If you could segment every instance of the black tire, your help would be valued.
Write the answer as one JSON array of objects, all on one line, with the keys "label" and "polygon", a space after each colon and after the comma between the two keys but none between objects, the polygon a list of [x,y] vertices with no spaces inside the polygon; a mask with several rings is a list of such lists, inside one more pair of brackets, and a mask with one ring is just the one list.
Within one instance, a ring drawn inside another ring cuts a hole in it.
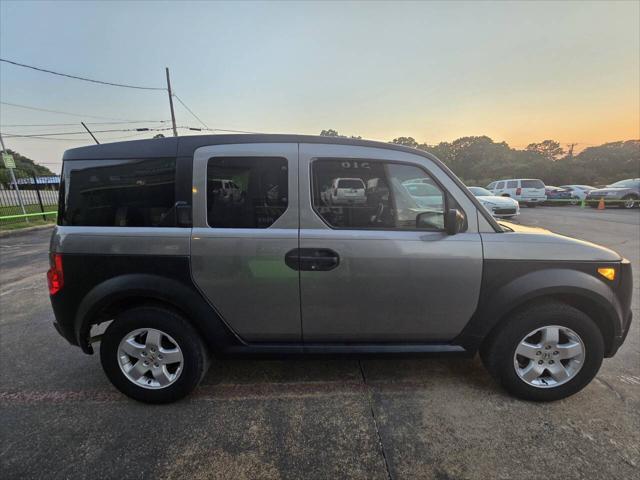
[{"label": "black tire", "polygon": [[[125,311],[118,315],[104,333],[100,348],[100,356],[103,370],[113,385],[124,394],[136,400],[148,403],[169,403],[185,397],[200,383],[209,366],[209,356],[206,348],[201,338],[189,323],[180,315],[170,310],[155,306],[142,306]],[[161,331],[171,336],[175,341],[182,352],[183,357],[182,370],[177,379],[166,387],[158,389],[150,389],[139,386],[127,378],[120,367],[118,357],[118,348],[122,339],[136,329],[153,328]]]},{"label": "black tire", "polygon": [[[516,313],[498,326],[487,338],[481,349],[480,354],[485,366],[490,373],[509,393],[524,400],[541,401],[552,401],[565,398],[576,393],[586,386],[596,375],[604,359],[604,340],[598,327],[586,314],[566,304],[554,301],[550,301],[533,305]],[[552,388],[539,388],[528,384],[519,377],[514,366],[515,351],[522,339],[530,332],[542,327],[556,325],[569,328],[580,336],[585,348],[583,365],[574,377],[567,382]]]},{"label": "black tire", "polygon": [[526,203],[526,204],[528,208],[535,208],[537,205],[537,203],[533,202],[530,202]]}]

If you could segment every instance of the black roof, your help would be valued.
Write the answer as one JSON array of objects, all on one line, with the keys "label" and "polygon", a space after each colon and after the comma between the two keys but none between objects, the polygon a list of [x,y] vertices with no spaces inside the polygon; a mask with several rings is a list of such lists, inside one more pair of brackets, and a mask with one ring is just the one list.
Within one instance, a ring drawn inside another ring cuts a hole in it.
[{"label": "black roof", "polygon": [[136,158],[192,156],[195,149],[209,145],[255,143],[315,143],[349,145],[382,148],[405,151],[421,154],[433,158],[424,152],[399,145],[384,142],[337,137],[305,135],[275,134],[226,134],[224,135],[200,135],[139,140],[101,144],[69,149],[64,153],[63,160],[90,160]]}]

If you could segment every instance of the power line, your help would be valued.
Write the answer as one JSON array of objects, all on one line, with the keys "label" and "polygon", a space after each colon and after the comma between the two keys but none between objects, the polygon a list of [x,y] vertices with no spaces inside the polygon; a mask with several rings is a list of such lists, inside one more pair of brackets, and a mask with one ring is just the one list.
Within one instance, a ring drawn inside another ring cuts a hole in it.
[{"label": "power line", "polygon": [[[20,137],[24,138],[35,137],[43,137],[65,135],[86,135],[87,131],[75,131],[73,132],[58,132],[48,133],[20,134],[8,133],[4,135],[8,138],[13,137]],[[173,129],[171,128],[136,128],[132,129],[118,129],[96,130],[92,131],[95,133],[128,132],[138,131],[136,132],[161,131],[165,131]],[[179,127],[182,128],[189,128],[187,127]]]},{"label": "power line", "polygon": [[[90,118],[102,120],[121,121],[129,122],[132,120],[120,118],[106,117],[85,114],[81,114],[69,112],[53,110],[19,104],[12,103],[8,102],[0,101],[0,104],[20,108],[31,110],[40,111],[59,114],[68,115],[86,118]],[[148,122],[154,122],[154,120],[148,120]],[[143,121],[141,120],[134,120],[137,121]]]},{"label": "power line", "polygon": [[195,118],[205,127],[210,130],[211,130],[191,109],[174,93],[173,95],[183,106],[191,115]]},{"label": "power line", "polygon": [[[50,137],[32,136],[27,137],[19,136],[13,137],[7,137],[13,140],[40,140],[75,142],[89,143],[86,138],[62,138],[56,137],[54,138]],[[150,132],[140,132],[130,135],[106,138],[102,138],[103,141],[119,140],[137,137],[148,133]],[[86,135],[86,131],[82,133]],[[44,164],[44,162],[38,162]]]},{"label": "power line", "polygon": [[5,59],[0,58],[0,62],[8,63],[13,65],[59,76],[85,81],[98,84],[143,90],[154,90],[158,91],[167,89],[160,87],[153,87],[139,86],[127,84],[116,83],[92,79],[53,71],[34,66],[28,65]]},{"label": "power line", "polygon": [[[168,120],[147,120],[149,121],[141,120],[136,121],[122,121],[100,122],[84,122],[88,125],[107,125],[130,124],[153,123],[168,123]],[[37,124],[0,124],[0,127],[42,127],[65,126],[77,126],[77,122],[73,123],[59,123]]]}]

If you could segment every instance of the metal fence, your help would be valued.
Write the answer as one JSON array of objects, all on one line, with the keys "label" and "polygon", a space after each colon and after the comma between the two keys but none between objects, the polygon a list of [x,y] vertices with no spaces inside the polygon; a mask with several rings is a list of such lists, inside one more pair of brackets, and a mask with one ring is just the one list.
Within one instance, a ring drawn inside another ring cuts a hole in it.
[{"label": "metal fence", "polygon": [[19,193],[16,189],[7,170],[3,168],[0,172],[0,227],[20,223],[42,223],[42,221],[52,221],[56,218],[58,202],[59,180],[55,177],[41,177],[32,172],[19,169],[13,169],[18,185]]}]

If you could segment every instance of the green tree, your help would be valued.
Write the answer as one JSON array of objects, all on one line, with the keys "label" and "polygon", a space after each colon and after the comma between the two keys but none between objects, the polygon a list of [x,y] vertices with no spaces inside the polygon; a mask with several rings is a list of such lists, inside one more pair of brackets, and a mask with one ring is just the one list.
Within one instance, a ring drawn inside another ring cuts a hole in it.
[{"label": "green tree", "polygon": [[537,152],[545,158],[549,160],[554,160],[558,159],[563,156],[566,152],[561,147],[559,142],[552,140],[544,140],[543,142],[537,143],[532,143],[527,146],[527,151]]},{"label": "green tree", "polygon": [[340,137],[339,133],[335,130],[331,129],[325,130],[323,129],[320,134],[320,136],[336,137]]},{"label": "green tree", "polygon": [[419,144],[418,143],[413,137],[400,137],[393,139],[390,143],[398,144],[401,145],[413,148],[417,148]]},{"label": "green tree", "polygon": [[[7,153],[12,154],[16,165],[16,177],[20,177],[33,175],[38,176],[52,176],[56,175],[46,167],[41,165],[39,165],[29,158],[22,155],[10,149],[6,149]],[[8,185],[11,182],[9,170],[5,168],[3,163],[0,163],[0,183]]]}]

